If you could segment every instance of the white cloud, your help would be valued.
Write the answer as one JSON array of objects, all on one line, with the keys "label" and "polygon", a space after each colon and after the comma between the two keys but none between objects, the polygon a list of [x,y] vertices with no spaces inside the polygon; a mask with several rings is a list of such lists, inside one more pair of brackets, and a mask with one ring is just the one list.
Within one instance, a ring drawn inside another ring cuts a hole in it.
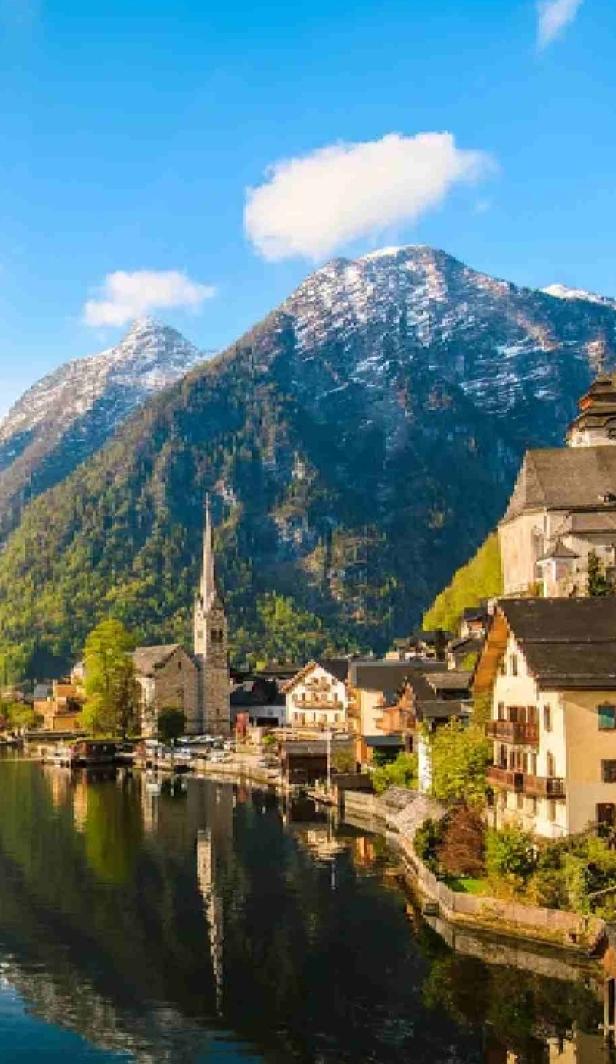
[{"label": "white cloud", "polygon": [[545,48],[556,39],[575,18],[584,0],[539,0],[537,7],[538,15],[537,37],[539,48]]},{"label": "white cloud", "polygon": [[478,180],[492,168],[492,160],[485,152],[459,149],[451,133],[428,132],[409,137],[392,132],[379,140],[356,143],[341,143],[319,149],[305,156],[281,160],[269,168],[266,181],[257,188],[247,190],[244,219],[246,232],[260,254],[271,261],[297,256],[319,259],[360,237],[376,236],[389,227],[414,221],[441,202],[455,183]]},{"label": "white cloud", "polygon": [[99,297],[87,300],[84,306],[83,316],[86,323],[93,326],[121,326],[132,320],[156,310],[184,307],[199,308],[205,300],[215,295],[215,287],[193,281],[181,271],[155,271],[141,270],[132,272],[116,271],[107,275],[100,289]]}]

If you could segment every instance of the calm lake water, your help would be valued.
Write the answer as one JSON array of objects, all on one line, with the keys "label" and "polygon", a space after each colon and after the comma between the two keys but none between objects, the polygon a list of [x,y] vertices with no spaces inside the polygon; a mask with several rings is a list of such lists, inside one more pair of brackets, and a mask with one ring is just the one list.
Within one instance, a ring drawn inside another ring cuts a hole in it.
[{"label": "calm lake water", "polygon": [[524,1064],[599,1064],[608,1059],[597,1031],[602,1007],[593,989],[578,982],[541,976],[455,954],[419,919],[395,881],[382,840],[349,825],[334,825],[305,802],[286,806],[262,792],[196,779],[154,795],[142,776],[119,775],[104,779],[7,759],[0,762],[0,1061],[57,1062],[153,1061],[226,1063],[237,1062],[378,1062]]}]

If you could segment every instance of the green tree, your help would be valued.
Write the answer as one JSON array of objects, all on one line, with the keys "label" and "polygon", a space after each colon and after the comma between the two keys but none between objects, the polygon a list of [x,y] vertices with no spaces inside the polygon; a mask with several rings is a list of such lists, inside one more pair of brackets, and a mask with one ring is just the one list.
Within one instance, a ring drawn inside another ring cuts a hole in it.
[{"label": "green tree", "polygon": [[411,789],[416,786],[417,778],[417,754],[400,753],[394,761],[375,768],[372,773],[372,781],[377,794],[381,794],[391,786],[405,787]]},{"label": "green tree", "polygon": [[603,597],[613,593],[613,588],[605,573],[604,569],[595,551],[590,551],[588,557],[588,594],[592,597]]},{"label": "green tree", "polygon": [[489,829],[486,839],[486,869],[489,877],[495,881],[501,880],[517,886],[526,881],[536,867],[536,855],[532,834],[515,825],[509,825],[499,830]]},{"label": "green tree", "polygon": [[134,639],[119,620],[109,619],[102,622],[90,632],[86,640],[84,656],[86,703],[82,716],[83,727],[94,733],[120,734],[125,737],[134,726],[136,705],[136,687],[132,651],[134,647]]},{"label": "green tree", "polygon": [[186,716],[183,710],[176,707],[163,707],[158,715],[158,722],[157,729],[159,739],[165,743],[169,743],[179,738],[183,735],[186,725]]},{"label": "green tree", "polygon": [[448,802],[463,801],[470,805],[480,805],[485,801],[486,778],[486,769],[491,757],[491,749],[482,727],[476,724],[466,726],[462,722],[454,720],[436,730],[431,741],[432,777],[432,793],[437,799]]},{"label": "green tree", "polygon": [[491,533],[471,560],[465,565],[456,571],[449,585],[437,596],[429,610],[424,615],[422,625],[425,630],[443,629],[454,632],[457,628],[464,608],[477,605],[486,599],[502,595],[503,585],[501,558],[497,533]]}]

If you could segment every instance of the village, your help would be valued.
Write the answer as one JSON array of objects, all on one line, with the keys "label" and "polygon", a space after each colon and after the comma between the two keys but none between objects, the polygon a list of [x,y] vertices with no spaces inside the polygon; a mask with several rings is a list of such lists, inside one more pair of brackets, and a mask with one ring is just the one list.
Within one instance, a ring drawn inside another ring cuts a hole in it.
[{"label": "village", "polygon": [[[30,755],[61,766],[128,763],[148,773],[154,785],[164,773],[192,772],[250,779],[283,792],[304,790],[321,803],[343,807],[385,827],[422,892],[426,912],[441,912],[454,923],[470,921],[586,951],[601,947],[610,987],[605,1024],[613,1030],[616,959],[606,928],[616,909],[616,496],[616,377],[603,373],[582,398],[563,447],[527,451],[499,531],[504,594],[499,598],[467,603],[456,631],[419,631],[397,642],[385,656],[271,663],[257,671],[229,670],[226,608],[217,583],[210,504],[206,505],[200,584],[195,597],[193,645],[140,646],[131,651],[139,735],[88,735],[86,666],[80,661],[65,680],[37,685],[30,699],[37,726],[6,728],[5,742],[23,742]],[[3,699],[26,705],[23,690],[3,691]]]}]

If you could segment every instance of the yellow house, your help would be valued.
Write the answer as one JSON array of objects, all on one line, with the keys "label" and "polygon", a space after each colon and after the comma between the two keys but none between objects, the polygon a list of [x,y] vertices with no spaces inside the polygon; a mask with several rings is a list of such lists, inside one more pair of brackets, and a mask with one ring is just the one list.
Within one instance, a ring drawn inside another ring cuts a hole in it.
[{"label": "yellow house", "polygon": [[486,731],[493,742],[493,762],[488,771],[488,780],[495,792],[495,820],[498,827],[515,820],[539,836],[557,838],[599,826],[616,826],[616,597],[599,598],[505,599],[498,601],[485,647],[475,673],[475,698],[490,697],[491,715]]}]

